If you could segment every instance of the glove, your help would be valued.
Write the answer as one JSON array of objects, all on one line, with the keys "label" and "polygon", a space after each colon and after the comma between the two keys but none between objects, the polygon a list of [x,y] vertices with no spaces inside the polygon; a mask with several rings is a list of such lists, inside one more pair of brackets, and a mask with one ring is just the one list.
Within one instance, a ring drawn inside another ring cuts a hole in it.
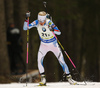
[{"label": "glove", "polygon": [[51,31],[53,31],[55,30],[51,27],[49,27],[50,32]]},{"label": "glove", "polygon": [[28,17],[30,17],[30,13],[29,10],[26,14],[26,19],[27,21]]}]

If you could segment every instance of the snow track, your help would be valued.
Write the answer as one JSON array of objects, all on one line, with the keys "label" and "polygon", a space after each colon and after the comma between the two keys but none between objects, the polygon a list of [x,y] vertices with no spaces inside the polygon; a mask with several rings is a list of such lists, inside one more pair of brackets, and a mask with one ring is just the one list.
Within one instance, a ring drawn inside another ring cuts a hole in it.
[{"label": "snow track", "polygon": [[0,88],[100,88],[100,82],[87,82],[87,85],[83,85],[85,83],[83,82],[79,82],[79,84],[83,84],[81,85],[71,85],[67,82],[52,82],[54,83],[51,82],[47,83],[47,86],[38,86],[37,87],[38,83],[28,83],[26,87],[26,83],[18,83],[4,84],[0,84]]}]

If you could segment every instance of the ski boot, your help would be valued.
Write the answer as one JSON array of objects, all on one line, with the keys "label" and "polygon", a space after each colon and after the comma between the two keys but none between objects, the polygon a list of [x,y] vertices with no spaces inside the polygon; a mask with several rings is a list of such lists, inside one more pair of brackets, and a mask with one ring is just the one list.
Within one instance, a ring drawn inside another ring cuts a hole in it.
[{"label": "ski boot", "polygon": [[41,75],[41,82],[39,82],[39,86],[46,86],[46,80],[45,75]]},{"label": "ski boot", "polygon": [[66,76],[66,77],[68,81],[71,85],[77,85],[77,82],[74,80],[73,80],[71,75],[70,74]]}]

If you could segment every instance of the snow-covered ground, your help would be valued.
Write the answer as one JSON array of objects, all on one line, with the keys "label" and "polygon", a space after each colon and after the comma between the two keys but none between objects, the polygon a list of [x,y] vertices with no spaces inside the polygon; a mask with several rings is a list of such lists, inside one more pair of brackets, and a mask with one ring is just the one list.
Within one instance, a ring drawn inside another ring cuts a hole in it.
[{"label": "snow-covered ground", "polygon": [[71,85],[67,82],[52,82],[54,83],[51,82],[46,84],[48,85],[46,86],[44,86],[40,87],[42,86],[38,86],[37,87],[38,83],[27,83],[27,85],[26,87],[26,83],[18,83],[4,84],[0,84],[0,88],[100,88],[100,82],[87,82],[87,85],[83,85],[85,83],[81,82],[80,83],[81,85]]}]

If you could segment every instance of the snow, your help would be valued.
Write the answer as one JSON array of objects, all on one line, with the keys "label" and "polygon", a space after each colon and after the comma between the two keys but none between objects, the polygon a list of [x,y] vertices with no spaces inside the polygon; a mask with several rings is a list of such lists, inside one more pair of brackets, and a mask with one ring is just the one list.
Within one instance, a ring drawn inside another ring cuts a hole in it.
[{"label": "snow", "polygon": [[26,87],[26,83],[16,83],[4,84],[0,84],[0,88],[100,88],[100,82],[87,82],[87,85],[83,85],[85,83],[83,82],[78,83],[82,85],[70,85],[68,82],[51,82],[46,84],[48,85],[46,86],[41,86],[43,87],[39,86],[38,87],[38,83],[27,83],[27,85]]}]

